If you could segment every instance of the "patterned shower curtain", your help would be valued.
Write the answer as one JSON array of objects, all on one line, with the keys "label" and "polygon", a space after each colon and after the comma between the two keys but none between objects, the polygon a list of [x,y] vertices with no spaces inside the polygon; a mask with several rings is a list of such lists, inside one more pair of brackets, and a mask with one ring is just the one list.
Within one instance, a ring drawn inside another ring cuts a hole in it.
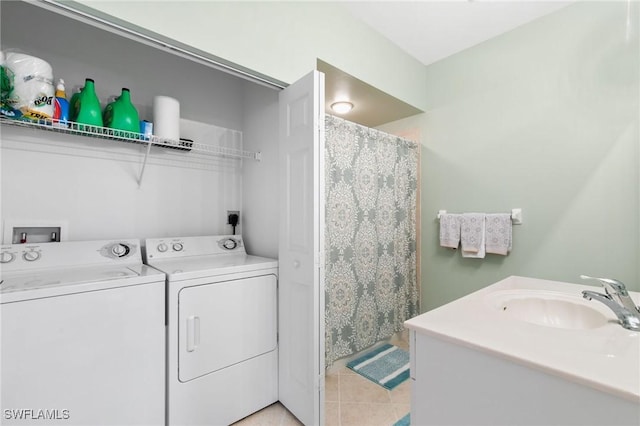
[{"label": "patterned shower curtain", "polygon": [[410,141],[328,115],[325,120],[326,134],[325,172],[326,184],[325,279],[326,313],[326,363],[328,367],[337,359],[351,355],[391,336],[403,328],[402,323],[419,313],[419,293],[416,272],[416,207],[417,197],[418,145]]}]

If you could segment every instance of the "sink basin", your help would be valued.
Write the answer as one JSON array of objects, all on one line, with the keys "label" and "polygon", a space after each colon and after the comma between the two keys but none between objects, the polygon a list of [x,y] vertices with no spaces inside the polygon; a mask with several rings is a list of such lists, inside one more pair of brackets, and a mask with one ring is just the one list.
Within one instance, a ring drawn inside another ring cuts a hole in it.
[{"label": "sink basin", "polygon": [[610,319],[597,309],[588,305],[581,296],[574,296],[561,293],[538,291],[516,290],[518,291],[501,291],[493,293],[487,296],[492,307],[499,311],[504,317],[543,326],[566,329],[592,329],[606,325]]}]

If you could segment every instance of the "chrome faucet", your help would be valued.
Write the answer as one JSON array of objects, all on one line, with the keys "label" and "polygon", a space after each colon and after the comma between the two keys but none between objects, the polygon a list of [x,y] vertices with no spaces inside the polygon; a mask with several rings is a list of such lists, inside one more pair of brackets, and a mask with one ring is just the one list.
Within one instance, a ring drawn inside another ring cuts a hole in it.
[{"label": "chrome faucet", "polygon": [[624,284],[617,280],[613,279],[592,277],[584,275],[580,275],[580,279],[589,279],[599,281],[605,290],[605,294],[586,290],[582,292],[583,297],[588,300],[594,299],[603,303],[611,309],[616,315],[620,323],[624,328],[635,331],[640,331],[640,308],[637,307],[629,295]]}]

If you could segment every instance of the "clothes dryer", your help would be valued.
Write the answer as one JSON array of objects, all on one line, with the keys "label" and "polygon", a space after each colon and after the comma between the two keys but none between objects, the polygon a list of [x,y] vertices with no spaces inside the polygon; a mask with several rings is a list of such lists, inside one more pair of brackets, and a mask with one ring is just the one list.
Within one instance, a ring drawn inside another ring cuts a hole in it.
[{"label": "clothes dryer", "polygon": [[166,273],[167,287],[167,418],[169,425],[222,425],[232,423],[278,401],[277,300],[277,260],[247,255],[241,236],[225,236],[146,239],[146,264]]},{"label": "clothes dryer", "polygon": [[163,273],[142,264],[139,240],[94,241],[7,245],[1,246],[0,317],[1,330],[0,387],[2,425],[51,424],[78,425],[147,425],[164,423],[165,383],[165,318],[164,314],[165,278]]}]

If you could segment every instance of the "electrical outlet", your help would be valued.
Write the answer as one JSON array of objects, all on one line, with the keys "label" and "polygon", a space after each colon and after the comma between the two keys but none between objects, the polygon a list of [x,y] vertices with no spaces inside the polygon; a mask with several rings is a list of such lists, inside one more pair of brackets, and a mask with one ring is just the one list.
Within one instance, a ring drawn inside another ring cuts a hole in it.
[{"label": "electrical outlet", "polygon": [[229,219],[230,215],[234,214],[238,216],[238,222],[239,224],[240,211],[227,211],[227,224],[231,224],[230,223]]}]

